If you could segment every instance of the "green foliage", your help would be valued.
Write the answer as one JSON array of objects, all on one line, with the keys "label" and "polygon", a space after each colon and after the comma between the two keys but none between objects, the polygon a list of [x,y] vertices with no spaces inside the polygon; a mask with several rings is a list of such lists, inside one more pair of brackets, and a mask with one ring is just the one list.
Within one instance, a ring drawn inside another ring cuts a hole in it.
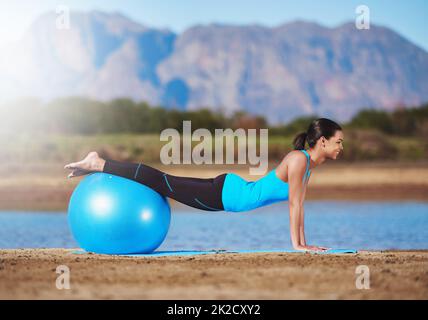
[{"label": "green foliage", "polygon": [[388,133],[393,133],[394,129],[393,120],[390,114],[384,111],[378,110],[362,110],[352,119],[348,125],[353,128],[368,129],[375,128],[383,132]]},{"label": "green foliage", "polygon": [[[269,128],[269,159],[278,160],[292,149],[291,142],[296,134],[306,130],[311,122],[319,116],[299,117],[287,124],[269,126],[264,116],[254,116],[240,110],[228,117],[220,112],[214,112],[208,108],[186,111],[151,106],[143,102],[135,102],[130,99],[117,99],[107,102],[102,102],[80,97],[69,97],[55,100],[45,104],[36,99],[22,99],[6,105],[0,105],[0,142],[2,146],[0,161],[33,161],[41,160],[58,161],[81,156],[84,152],[95,149],[112,158],[135,160],[143,158],[147,161],[158,161],[160,148],[164,144],[159,141],[159,133],[165,128],[175,128],[182,134],[183,120],[191,120],[192,131],[201,128],[208,129],[214,137],[215,129],[237,128],[252,129]],[[428,104],[418,108],[402,109],[389,112],[374,110],[362,110],[349,123],[341,124],[345,130],[345,146],[343,159],[352,161],[380,159],[398,160],[425,159],[428,155]]]},{"label": "green foliage", "polygon": [[[106,103],[78,97],[70,97],[55,100],[45,105],[35,100],[22,100],[10,105],[0,107],[0,117],[2,132],[24,132],[33,133],[37,132],[65,134],[78,134],[87,135],[117,133],[158,133],[166,128],[174,128],[182,132],[183,120],[190,120],[192,124],[192,129],[205,128],[214,133],[214,129],[232,126],[232,120],[219,113],[213,112],[207,108],[191,111],[182,111],[174,109],[166,109],[159,106],[152,107],[145,103],[136,103],[129,99],[116,99]],[[248,116],[260,122],[262,127],[267,124],[259,120],[259,117]]]},{"label": "green foliage", "polygon": [[347,125],[348,128],[361,129],[375,129],[387,134],[402,136],[426,136],[428,133],[428,103],[418,108],[398,109],[390,113],[378,110],[361,110]]},{"label": "green foliage", "polygon": [[[228,117],[221,113],[212,111],[208,108],[188,111],[173,109],[166,109],[160,106],[153,107],[144,102],[137,103],[127,98],[117,99],[107,102],[102,102],[80,97],[68,97],[54,100],[46,105],[35,99],[23,99],[0,107],[0,132],[12,132],[74,134],[91,135],[95,134],[132,133],[158,133],[166,128],[174,128],[182,132],[183,120],[191,120],[192,130],[199,128],[205,128],[214,133],[215,129],[236,128],[252,129],[269,128],[269,135],[274,136],[286,136],[293,135],[306,130],[311,122],[319,117],[315,115],[300,117],[295,119],[289,123],[270,127],[264,116],[248,114],[244,111],[239,111]],[[349,129],[374,129],[386,134],[404,136],[426,136],[428,132],[428,104],[418,108],[404,109],[399,109],[389,113],[385,111],[369,109],[360,111],[349,123],[343,125]]]}]

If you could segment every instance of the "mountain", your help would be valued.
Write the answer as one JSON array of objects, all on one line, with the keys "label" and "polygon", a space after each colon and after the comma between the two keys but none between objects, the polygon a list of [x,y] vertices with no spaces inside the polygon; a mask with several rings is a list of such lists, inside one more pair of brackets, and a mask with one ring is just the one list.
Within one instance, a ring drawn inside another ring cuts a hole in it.
[{"label": "mountain", "polygon": [[128,96],[138,100],[157,101],[162,89],[156,70],[157,65],[172,53],[176,35],[168,30],[157,30],[143,26],[130,20],[119,13],[109,14],[97,11],[88,13],[76,12],[70,15],[70,29],[57,29],[56,24],[57,14],[48,12],[36,20],[20,42],[7,56],[0,65],[0,71],[6,70],[19,89],[14,90],[19,94],[31,95],[47,99],[69,95],[81,95],[103,100],[119,97]]},{"label": "mountain", "polygon": [[231,113],[238,110],[263,115],[272,123],[285,122],[298,116],[314,114],[344,121],[349,119],[362,108],[372,107],[388,110],[404,105],[416,105],[428,101],[428,53],[388,28],[371,25],[370,30],[357,30],[352,22],[333,28],[327,28],[315,23],[297,21],[270,28],[259,25],[234,26],[218,24],[196,25],[177,35],[169,30],[146,27],[118,13],[91,12],[74,12],[70,15],[70,29],[56,29],[56,13],[46,13],[36,20],[18,45],[4,53],[0,66],[0,95],[4,98],[16,95],[32,95],[47,100],[64,95],[80,95],[102,100],[124,97],[147,101],[151,104],[190,110],[206,107]]}]

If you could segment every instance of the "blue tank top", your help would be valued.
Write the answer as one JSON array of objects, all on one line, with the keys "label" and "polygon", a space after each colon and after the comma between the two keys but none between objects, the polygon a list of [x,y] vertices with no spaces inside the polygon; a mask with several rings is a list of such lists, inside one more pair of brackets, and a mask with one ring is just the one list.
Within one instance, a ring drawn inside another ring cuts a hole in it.
[{"label": "blue tank top", "polygon": [[[247,181],[238,175],[233,173],[229,173],[226,175],[222,191],[222,200],[225,211],[237,212],[250,210],[277,202],[287,200],[289,195],[289,184],[278,177],[274,168],[268,174],[256,181]],[[309,167],[310,159],[309,155],[306,150],[300,150],[307,156],[307,164],[305,174],[303,178],[303,183],[309,179],[310,173]]]}]

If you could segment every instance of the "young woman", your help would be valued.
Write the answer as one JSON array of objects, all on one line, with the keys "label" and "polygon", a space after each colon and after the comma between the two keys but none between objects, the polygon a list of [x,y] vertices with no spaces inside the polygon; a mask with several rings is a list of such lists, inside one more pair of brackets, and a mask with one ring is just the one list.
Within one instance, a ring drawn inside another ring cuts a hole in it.
[{"label": "young woman", "polygon": [[[263,177],[256,181],[250,183],[234,173],[226,173],[207,179],[177,176],[170,175],[154,168],[141,163],[132,163],[101,159],[96,152],[90,152],[82,161],[68,164],[64,168],[72,170],[68,177],[79,176],[93,172],[103,172],[127,178],[143,184],[153,189],[164,196],[196,208],[209,211],[226,211],[237,212],[250,210],[283,200],[288,200],[290,215],[290,233],[293,247],[298,250],[326,250],[330,248],[308,245],[305,240],[304,223],[304,201],[308,182],[312,169],[323,163],[327,159],[335,160],[343,148],[343,135],[342,128],[335,122],[323,117],[312,122],[307,131],[296,136],[293,142],[294,150],[287,154],[278,166]],[[309,149],[304,149],[307,142]]]}]

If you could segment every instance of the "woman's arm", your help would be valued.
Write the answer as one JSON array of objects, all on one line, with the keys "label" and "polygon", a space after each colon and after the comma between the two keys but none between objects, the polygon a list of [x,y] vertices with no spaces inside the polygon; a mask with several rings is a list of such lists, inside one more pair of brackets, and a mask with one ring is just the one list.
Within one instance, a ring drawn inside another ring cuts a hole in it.
[{"label": "woman's arm", "polygon": [[294,248],[297,249],[305,245],[305,240],[301,230],[303,227],[303,203],[304,197],[303,178],[306,168],[305,155],[296,154],[290,157],[288,165],[289,198],[290,224],[290,231],[291,241]]},{"label": "woman's arm", "polygon": [[306,246],[305,231],[304,232],[305,228],[304,222],[305,218],[304,211],[304,203],[303,203],[306,196],[307,185],[306,183],[306,186],[302,186],[304,187],[303,196],[302,195],[303,200],[301,206],[300,215],[301,213],[300,220],[300,237],[301,241],[300,241],[303,246]]},{"label": "woman's arm", "polygon": [[304,208],[302,204],[300,211],[300,220],[299,218],[300,226],[299,228],[300,232],[300,243],[302,246],[306,246],[305,232],[304,221]]},{"label": "woman's arm", "polygon": [[305,186],[303,182],[303,178],[306,168],[306,157],[302,154],[303,158],[298,154],[290,158],[288,166],[289,196],[290,222],[290,232],[293,248],[297,250],[325,250],[329,248],[317,246],[310,246],[306,244],[304,228],[304,207],[303,205],[306,192]]},{"label": "woman's arm", "polygon": [[297,249],[301,246],[300,241],[300,227],[298,219],[299,213],[300,212],[299,207],[294,205],[290,204],[290,231],[291,241],[294,248]]}]

